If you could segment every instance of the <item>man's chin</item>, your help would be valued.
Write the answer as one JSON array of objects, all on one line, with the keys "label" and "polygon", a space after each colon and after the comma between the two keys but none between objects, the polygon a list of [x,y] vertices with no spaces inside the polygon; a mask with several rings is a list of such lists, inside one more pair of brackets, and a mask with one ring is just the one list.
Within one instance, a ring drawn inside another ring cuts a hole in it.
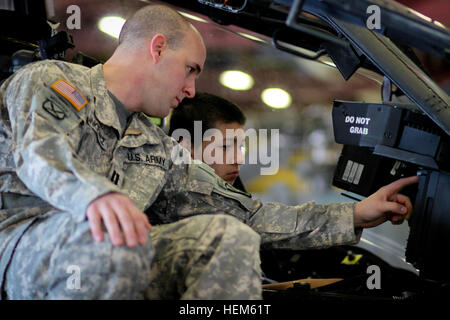
[{"label": "man's chin", "polygon": [[168,114],[169,113],[162,115],[164,114],[154,113],[143,112],[146,116],[154,118],[161,118],[161,119],[165,118]]},{"label": "man's chin", "polygon": [[170,107],[164,110],[160,110],[160,112],[156,113],[153,115],[154,117],[163,118],[167,117],[169,115],[171,111],[174,107]]}]

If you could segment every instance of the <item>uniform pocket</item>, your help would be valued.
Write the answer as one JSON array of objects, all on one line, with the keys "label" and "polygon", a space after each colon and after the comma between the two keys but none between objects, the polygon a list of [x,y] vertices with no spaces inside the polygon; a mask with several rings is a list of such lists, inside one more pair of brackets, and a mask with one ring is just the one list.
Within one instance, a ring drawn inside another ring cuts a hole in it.
[{"label": "uniform pocket", "polygon": [[162,145],[153,145],[145,143],[147,139],[127,139],[127,135],[120,143],[114,155],[112,170],[109,175],[113,182],[117,180],[120,186],[141,209],[147,207],[148,204],[153,202],[161,190],[166,181],[166,175],[169,165],[169,160]]},{"label": "uniform pocket", "polygon": [[98,118],[94,110],[94,116],[88,119],[88,124],[92,129],[95,133],[97,140],[97,142],[101,149],[107,152],[111,152],[114,147],[118,137],[118,133],[116,129],[110,126],[103,124]]},{"label": "uniform pocket", "polygon": [[[32,100],[31,111],[36,110],[33,121],[35,126],[42,132],[49,131],[55,131],[63,133],[69,133],[79,126],[84,121],[82,118],[72,106],[51,92],[44,92],[36,95]],[[27,127],[23,128],[27,130]],[[20,131],[18,135],[21,135]]]}]

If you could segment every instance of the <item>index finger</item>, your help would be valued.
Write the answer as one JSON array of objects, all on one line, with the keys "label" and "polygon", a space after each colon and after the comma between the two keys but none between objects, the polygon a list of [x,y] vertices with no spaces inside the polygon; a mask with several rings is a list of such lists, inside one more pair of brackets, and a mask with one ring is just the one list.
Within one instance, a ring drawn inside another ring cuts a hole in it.
[{"label": "index finger", "polygon": [[418,176],[411,176],[413,177],[402,178],[393,182],[386,186],[385,187],[389,194],[393,194],[398,192],[403,188],[408,185],[413,184],[418,182]]}]

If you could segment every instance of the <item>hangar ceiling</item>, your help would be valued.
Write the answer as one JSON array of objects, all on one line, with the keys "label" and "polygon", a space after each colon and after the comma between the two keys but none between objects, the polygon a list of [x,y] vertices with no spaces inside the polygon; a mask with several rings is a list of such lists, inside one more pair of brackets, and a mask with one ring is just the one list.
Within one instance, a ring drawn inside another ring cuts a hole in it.
[{"label": "hangar ceiling", "polygon": [[[266,113],[277,112],[281,118],[293,112],[300,112],[306,107],[317,104],[330,106],[333,99],[376,101],[380,99],[379,84],[358,75],[346,82],[336,69],[289,55],[273,48],[269,38],[266,45],[238,36],[235,32],[244,31],[237,28],[231,28],[231,32],[215,24],[207,17],[202,17],[208,23],[192,21],[203,35],[208,51],[208,56],[204,72],[197,82],[197,90],[214,93],[229,99],[236,103],[250,114],[257,112],[260,117]],[[103,61],[109,57],[117,44],[117,40],[99,30],[98,23],[101,18],[107,16],[119,16],[126,19],[142,6],[151,3],[158,3],[158,1],[144,0],[47,0],[48,14],[49,18],[61,23],[59,30],[66,29],[66,21],[70,15],[66,10],[71,5],[78,5],[81,10],[81,29],[66,30],[74,37],[76,48],[68,52],[69,57],[79,51]],[[450,10],[444,10],[444,5],[448,9],[448,1],[444,0],[425,1],[417,0],[401,0],[401,2],[450,26]],[[253,88],[247,91],[234,91],[219,84],[218,80],[221,72],[229,69],[242,70],[252,75],[255,80]],[[265,106],[260,97],[262,90],[271,87],[281,87],[292,95],[292,105],[289,109],[275,111]],[[431,70],[436,75],[443,86],[450,86],[449,70],[431,57],[423,55],[422,59]]]}]

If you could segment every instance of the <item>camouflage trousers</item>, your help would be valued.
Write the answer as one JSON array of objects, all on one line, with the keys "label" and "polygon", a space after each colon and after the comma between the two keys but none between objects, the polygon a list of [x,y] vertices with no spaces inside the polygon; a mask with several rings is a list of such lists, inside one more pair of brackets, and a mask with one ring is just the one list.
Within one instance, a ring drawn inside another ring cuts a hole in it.
[{"label": "camouflage trousers", "polygon": [[4,288],[8,299],[261,299],[261,293],[259,249],[260,236],[250,228],[233,217],[222,215],[199,215],[166,225],[153,226],[150,239],[145,245],[132,248],[113,246],[105,233],[105,240],[100,243],[94,242],[91,235],[88,222],[75,223],[70,214],[54,211],[38,219],[24,234],[16,247],[5,277]]},{"label": "camouflage trousers", "polygon": [[175,223],[158,226],[151,231],[151,236],[156,252],[152,265],[150,285],[146,293],[147,299],[262,299],[260,256],[260,236],[249,227],[233,217],[221,214],[219,215],[201,215],[188,218]]}]

